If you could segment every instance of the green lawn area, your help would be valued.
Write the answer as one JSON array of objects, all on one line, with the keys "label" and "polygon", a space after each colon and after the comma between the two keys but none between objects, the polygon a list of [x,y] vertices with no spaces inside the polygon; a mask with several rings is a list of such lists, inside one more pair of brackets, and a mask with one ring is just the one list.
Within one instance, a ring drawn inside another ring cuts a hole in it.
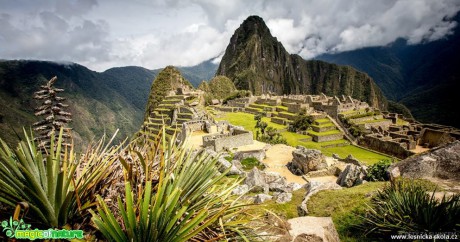
[{"label": "green lawn area", "polygon": [[[224,120],[228,121],[234,125],[241,126],[245,128],[247,130],[251,131],[255,134],[255,130],[256,120],[254,120],[254,115],[252,114],[240,112],[230,113],[220,113],[224,115],[221,116],[216,118],[216,120],[220,121]],[[286,126],[280,124],[272,123],[268,117],[263,117],[262,120],[263,121],[267,123],[269,127],[272,127],[281,130],[286,128]]]},{"label": "green lawn area", "polygon": [[[290,132],[286,131],[284,125],[277,124],[270,122],[270,118],[264,117],[262,120],[272,127],[283,131],[280,132],[287,141],[289,145],[295,147],[299,145],[305,146],[307,148],[320,150],[327,156],[332,156],[333,152],[343,158],[351,154],[356,158],[366,164],[370,165],[384,159],[392,159],[388,156],[381,155],[352,145],[350,145],[339,147],[321,148],[324,146],[347,142],[344,140],[339,140],[319,143],[311,141],[303,141],[306,139],[310,139],[310,136]],[[255,126],[256,122],[253,114],[251,114],[240,112],[234,113],[221,113],[221,116],[217,117],[216,120],[226,120],[235,125],[241,126],[255,134]]]},{"label": "green lawn area", "polygon": [[333,130],[322,132],[316,132],[312,130],[310,130],[307,132],[313,135],[320,136],[330,135],[342,133],[338,130]]},{"label": "green lawn area", "polygon": [[327,122],[329,123],[322,123],[318,125],[313,125],[311,126],[320,127],[325,127],[336,126],[331,122]]},{"label": "green lawn area", "polygon": [[328,118],[325,118],[321,119],[317,119],[314,121],[321,125],[322,124],[331,123],[331,122]]},{"label": "green lawn area", "polygon": [[360,234],[354,227],[363,221],[360,215],[362,215],[367,207],[366,204],[371,199],[368,195],[373,193],[384,186],[384,182],[369,182],[364,184],[350,188],[346,188],[339,190],[333,190],[321,191],[311,197],[308,203],[309,216],[314,216],[327,217],[331,216],[342,241],[356,241],[358,238],[353,237]]},{"label": "green lawn area", "polygon": [[389,120],[387,119],[373,119],[375,120],[371,120],[358,122],[355,124],[361,124],[370,123],[374,123]]}]

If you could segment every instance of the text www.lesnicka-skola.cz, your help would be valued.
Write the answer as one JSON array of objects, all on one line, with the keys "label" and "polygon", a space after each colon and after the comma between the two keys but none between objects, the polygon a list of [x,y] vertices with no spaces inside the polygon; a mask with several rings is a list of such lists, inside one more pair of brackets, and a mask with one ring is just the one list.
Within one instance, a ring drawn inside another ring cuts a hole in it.
[{"label": "text www.lesnicka-skola.cz", "polygon": [[452,240],[457,240],[460,238],[458,233],[454,232],[406,232],[408,233],[404,233],[396,235],[391,235],[390,237],[391,239],[400,240]]}]

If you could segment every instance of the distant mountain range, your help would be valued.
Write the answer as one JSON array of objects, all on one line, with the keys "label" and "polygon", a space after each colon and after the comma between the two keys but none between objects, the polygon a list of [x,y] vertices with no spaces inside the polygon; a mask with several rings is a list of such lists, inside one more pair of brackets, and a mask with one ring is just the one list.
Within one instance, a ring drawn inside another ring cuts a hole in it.
[{"label": "distant mountain range", "polygon": [[217,75],[224,75],[233,80],[237,88],[249,90],[256,94],[273,93],[280,95],[287,94],[318,94],[323,93],[330,96],[349,95],[357,99],[368,102],[371,106],[387,109],[387,101],[380,89],[367,74],[348,66],[343,66],[315,60],[304,60],[298,55],[288,53],[283,46],[270,32],[263,19],[257,16],[249,16],[234,33],[217,70]]},{"label": "distant mountain range", "polygon": [[[386,97],[407,106],[417,120],[427,123],[437,123],[460,127],[460,101],[459,97],[460,91],[460,27],[458,23],[453,34],[444,39],[436,41],[414,45],[407,44],[406,40],[400,39],[385,47],[375,47],[319,56],[316,59],[343,65],[349,65],[370,75],[382,90]],[[457,15],[454,20],[460,23],[460,15]]]},{"label": "distant mountain range", "polygon": [[[270,32],[261,18],[253,16],[247,19],[235,32],[227,48],[219,67],[210,61],[191,67],[178,67],[182,74],[196,88],[202,80],[208,80],[217,74],[223,74],[232,79],[238,88],[251,90],[255,93],[272,92],[280,94],[295,93],[316,93],[323,92],[328,95],[348,94],[369,102],[375,106],[384,106],[386,102],[385,96],[408,107],[416,119],[423,122],[432,122],[460,127],[459,97],[460,91],[460,29],[456,28],[454,34],[445,39],[418,45],[409,45],[403,40],[399,40],[389,46],[368,48],[317,57],[318,60],[306,61],[299,56],[289,54]],[[33,109],[36,104],[32,98],[32,93],[53,76],[58,76],[57,86],[65,89],[64,95],[68,98],[74,120],[71,124],[75,131],[75,139],[79,142],[87,142],[106,133],[110,135],[117,129],[121,130],[118,141],[122,140],[138,130],[142,121],[152,82],[160,70],[152,70],[133,66],[112,68],[103,72],[96,72],[75,63],[60,64],[52,62],[34,61],[0,60],[0,137],[11,144],[16,143],[18,139],[14,132],[22,134],[22,127],[27,128],[38,119],[33,116]],[[403,109],[401,105],[391,105]]]},{"label": "distant mountain range", "polygon": [[[150,70],[140,67],[133,66],[112,68],[101,73],[90,70],[83,66],[74,63],[60,64],[55,62],[15,60],[13,61],[0,61],[0,137],[11,144],[16,143],[18,139],[14,132],[22,134],[22,127],[28,128],[38,119],[33,116],[33,110],[36,105],[31,95],[42,85],[53,76],[57,76],[58,80],[55,85],[66,90],[63,94],[67,99],[70,106],[70,110],[73,115],[73,121],[70,126],[75,130],[75,139],[79,142],[86,142],[92,139],[101,137],[104,133],[111,135],[117,129],[121,129],[117,141],[122,140],[137,131],[141,125],[151,85],[153,80],[160,70]],[[210,80],[213,76],[217,66],[209,61],[193,67],[179,67],[184,76],[194,85],[198,86],[201,80]]]}]

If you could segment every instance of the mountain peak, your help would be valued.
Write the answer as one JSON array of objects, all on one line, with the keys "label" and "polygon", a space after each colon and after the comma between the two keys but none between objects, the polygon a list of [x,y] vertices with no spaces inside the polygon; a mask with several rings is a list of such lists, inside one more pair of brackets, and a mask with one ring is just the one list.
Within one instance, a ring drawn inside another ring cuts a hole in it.
[{"label": "mountain peak", "polygon": [[350,67],[340,66],[320,61],[307,61],[296,55],[290,55],[276,38],[272,36],[269,29],[261,17],[255,16],[249,16],[239,27],[233,35],[218,68],[216,75],[223,75],[230,78],[238,89],[249,90],[254,94],[272,93],[277,95],[290,94],[318,94],[323,93],[330,96],[339,95],[350,95],[354,98],[367,102],[373,106],[386,109],[386,100],[380,90],[369,76]]}]

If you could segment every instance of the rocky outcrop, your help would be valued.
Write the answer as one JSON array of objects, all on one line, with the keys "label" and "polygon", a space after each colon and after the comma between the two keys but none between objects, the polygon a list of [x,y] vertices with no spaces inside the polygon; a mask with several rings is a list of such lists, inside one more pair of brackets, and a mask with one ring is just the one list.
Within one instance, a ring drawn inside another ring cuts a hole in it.
[{"label": "rocky outcrop", "polygon": [[394,164],[389,167],[390,176],[393,178],[400,176],[412,178],[434,178],[445,179],[460,180],[460,141],[456,141],[425,153],[411,157]]},{"label": "rocky outcrop", "polygon": [[233,159],[241,161],[242,160],[248,158],[254,158],[258,160],[258,161],[262,161],[265,159],[266,155],[266,153],[264,149],[259,149],[261,150],[240,151],[235,153]]},{"label": "rocky outcrop", "polygon": [[292,162],[288,166],[293,173],[297,175],[301,175],[306,174],[311,171],[315,171],[327,168],[326,157],[318,150],[312,149],[308,149],[302,146],[299,146],[292,152],[293,158]]},{"label": "rocky outcrop", "polygon": [[335,190],[342,189],[342,187],[335,183],[331,182],[324,183],[313,181],[311,181],[304,186],[307,191],[305,196],[302,202],[297,208],[297,209],[299,216],[304,216],[308,215],[308,211],[307,204],[309,200],[312,196],[320,191],[325,190]]},{"label": "rocky outcrop", "polygon": [[337,184],[343,187],[350,187],[362,184],[367,174],[365,166],[360,166],[352,164],[348,164],[345,168],[340,174],[337,180]]},{"label": "rocky outcrop", "polygon": [[356,70],[349,66],[340,66],[316,60],[306,61],[296,54],[290,55],[276,38],[272,36],[263,19],[257,16],[249,16],[240,26],[233,35],[218,68],[216,75],[223,75],[230,78],[238,89],[250,90],[256,95],[270,92],[278,94],[316,94],[325,93],[332,96],[349,95],[357,99],[368,102],[371,106],[386,109],[386,99],[379,88],[367,74]]},{"label": "rocky outcrop", "polygon": [[249,173],[248,172],[245,181],[244,179],[244,184],[248,185],[250,189],[250,191],[255,192],[259,192],[268,193],[269,189],[269,185],[266,183],[265,178],[265,174],[257,169],[255,166]]},{"label": "rocky outcrop", "polygon": [[290,202],[292,199],[292,194],[293,193],[283,192],[276,195],[276,203],[283,204],[287,202]]},{"label": "rocky outcrop", "polygon": [[286,178],[275,172],[267,172],[261,171],[254,167],[251,171],[247,173],[246,178],[244,181],[244,184],[247,185],[252,192],[259,192],[268,193],[269,191],[276,192],[284,193],[292,192],[301,188],[300,184],[294,183],[287,183]]},{"label": "rocky outcrop", "polygon": [[232,195],[243,195],[249,192],[249,186],[245,184],[238,186],[233,189],[232,191]]},{"label": "rocky outcrop", "polygon": [[273,196],[266,194],[257,194],[254,199],[254,203],[256,204],[260,204],[265,202],[266,201],[270,200],[274,197]]},{"label": "rocky outcrop", "polygon": [[287,220],[291,227],[289,233],[296,242],[306,241],[331,242],[339,242],[340,240],[331,217],[315,217],[308,216],[304,217],[299,217]]}]

